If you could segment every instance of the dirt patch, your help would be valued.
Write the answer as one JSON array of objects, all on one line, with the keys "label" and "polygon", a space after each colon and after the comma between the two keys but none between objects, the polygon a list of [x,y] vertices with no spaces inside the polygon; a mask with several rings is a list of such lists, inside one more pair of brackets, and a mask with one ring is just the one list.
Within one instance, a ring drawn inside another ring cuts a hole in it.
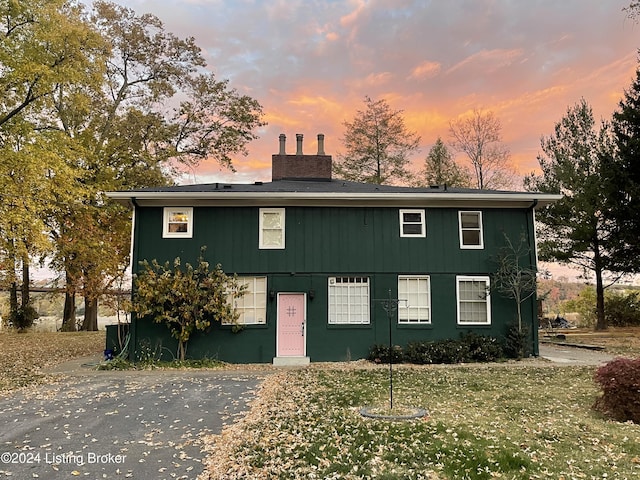
[{"label": "dirt patch", "polygon": [[569,329],[555,330],[552,332],[540,332],[540,338],[543,339],[543,335],[548,334],[555,338],[559,334],[563,337],[562,342],[571,344],[584,345],[588,345],[600,347],[608,354],[630,357],[636,357],[640,356],[640,327],[611,327],[605,331],[595,331],[591,329]]}]

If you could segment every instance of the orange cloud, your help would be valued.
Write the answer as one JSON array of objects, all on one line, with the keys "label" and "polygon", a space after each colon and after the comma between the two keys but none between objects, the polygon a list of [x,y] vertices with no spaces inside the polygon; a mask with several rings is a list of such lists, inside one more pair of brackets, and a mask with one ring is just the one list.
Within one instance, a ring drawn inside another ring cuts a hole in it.
[{"label": "orange cloud", "polygon": [[475,64],[482,64],[485,73],[489,73],[503,67],[513,64],[515,60],[523,56],[524,51],[521,49],[497,49],[487,50],[485,49],[467,57],[450,68],[445,73],[450,74],[456,71]]},{"label": "orange cloud", "polygon": [[409,79],[421,79],[430,78],[436,76],[441,70],[441,63],[437,62],[426,61],[413,68],[410,75],[409,74]]}]

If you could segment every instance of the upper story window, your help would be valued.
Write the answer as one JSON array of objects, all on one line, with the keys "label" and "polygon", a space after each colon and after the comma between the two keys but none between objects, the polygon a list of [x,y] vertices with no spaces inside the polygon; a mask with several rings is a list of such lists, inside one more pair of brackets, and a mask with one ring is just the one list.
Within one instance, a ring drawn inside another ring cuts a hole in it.
[{"label": "upper story window", "polygon": [[399,211],[400,223],[400,237],[426,237],[425,216],[425,210],[410,210],[402,209]]},{"label": "upper story window", "polygon": [[478,211],[459,211],[459,228],[460,248],[465,249],[483,249],[483,244],[482,217],[482,212]]},{"label": "upper story window", "polygon": [[184,207],[180,208],[176,207],[165,207],[163,215],[163,238],[191,238],[193,233],[193,207]]},{"label": "upper story window", "polygon": [[259,211],[259,249],[285,249],[285,208],[261,208]]}]

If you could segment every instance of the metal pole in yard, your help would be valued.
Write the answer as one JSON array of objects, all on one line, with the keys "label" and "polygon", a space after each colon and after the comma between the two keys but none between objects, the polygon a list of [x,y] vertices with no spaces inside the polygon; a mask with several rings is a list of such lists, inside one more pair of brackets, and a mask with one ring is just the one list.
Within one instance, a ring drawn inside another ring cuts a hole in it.
[{"label": "metal pole in yard", "polygon": [[393,299],[391,297],[391,289],[388,289],[388,299],[374,299],[374,301],[379,302],[387,314],[389,327],[389,349],[388,353],[389,357],[389,400],[390,410],[393,409],[393,355],[392,332],[392,324],[394,315],[397,310],[399,302],[407,300]]}]

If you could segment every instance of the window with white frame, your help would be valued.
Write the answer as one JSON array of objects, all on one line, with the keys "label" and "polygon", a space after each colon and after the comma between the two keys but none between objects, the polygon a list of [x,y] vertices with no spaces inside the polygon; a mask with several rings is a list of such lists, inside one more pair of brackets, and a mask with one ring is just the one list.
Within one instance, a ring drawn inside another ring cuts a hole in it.
[{"label": "window with white frame", "polygon": [[400,237],[426,237],[425,218],[425,210],[410,210],[403,209],[399,210],[400,224]]},{"label": "window with white frame", "polygon": [[478,211],[459,211],[459,226],[460,248],[467,249],[483,249],[482,217],[482,212]]},{"label": "window with white frame", "polygon": [[237,323],[240,325],[266,324],[267,285],[267,277],[237,277],[238,286],[246,286],[245,294],[238,298],[233,298],[229,297],[229,300],[232,304],[235,312],[239,314]]},{"label": "window with white frame", "polygon": [[430,300],[430,276],[405,275],[403,276],[398,276],[398,298],[400,301],[398,305],[398,322],[401,324],[426,324],[431,323]]},{"label": "window with white frame", "polygon": [[490,281],[489,277],[483,276],[476,277],[468,276],[457,276],[457,314],[458,324],[465,325],[486,325],[491,324],[490,305],[490,296],[489,291],[490,285]]},{"label": "window with white frame", "polygon": [[328,280],[328,324],[369,324],[370,320],[369,277],[330,277]]},{"label": "window with white frame", "polygon": [[174,207],[165,207],[163,213],[163,238],[191,238],[193,230],[193,207],[184,207],[180,208]]},{"label": "window with white frame", "polygon": [[285,249],[285,208],[261,208],[259,211],[259,249]]}]

